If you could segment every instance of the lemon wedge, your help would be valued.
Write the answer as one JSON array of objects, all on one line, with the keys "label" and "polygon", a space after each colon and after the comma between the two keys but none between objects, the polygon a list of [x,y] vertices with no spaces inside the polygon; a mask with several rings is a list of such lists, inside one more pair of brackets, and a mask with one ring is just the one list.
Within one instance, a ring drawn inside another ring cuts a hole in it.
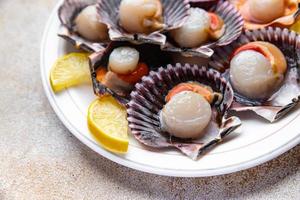
[{"label": "lemon wedge", "polygon": [[290,28],[290,30],[297,32],[299,35],[300,33],[300,19],[298,19]]},{"label": "lemon wedge", "polygon": [[126,109],[121,105],[111,96],[104,96],[91,103],[88,110],[88,126],[91,133],[96,140],[98,142],[106,149],[113,152],[118,153],[123,153],[127,152],[129,143],[128,138],[128,122],[126,118],[127,116]]},{"label": "lemon wedge", "polygon": [[57,59],[53,66],[52,66],[50,74],[50,81],[53,91],[56,92],[60,91],[66,88],[84,83],[86,83],[90,82],[91,78],[89,69],[89,65],[88,54],[84,53],[71,53],[66,55],[65,55]]}]

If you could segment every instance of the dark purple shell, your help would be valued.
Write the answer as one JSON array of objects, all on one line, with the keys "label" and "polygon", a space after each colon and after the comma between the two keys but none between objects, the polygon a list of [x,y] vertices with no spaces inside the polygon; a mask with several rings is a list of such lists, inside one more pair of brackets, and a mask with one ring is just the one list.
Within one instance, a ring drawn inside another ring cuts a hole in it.
[{"label": "dark purple shell", "polygon": [[119,24],[119,7],[121,0],[103,0],[98,2],[98,12],[100,16],[110,29],[109,33],[111,41],[127,41],[135,43],[148,43],[161,45],[165,45],[166,38],[161,32],[174,29],[180,27],[185,21],[188,15],[188,11],[190,6],[187,0],[173,1],[175,0],[161,0],[163,7],[163,12],[164,24],[167,26],[162,30],[157,31],[148,35],[144,34],[134,34],[126,32]]},{"label": "dark purple shell", "polygon": [[148,67],[152,70],[159,68],[161,65],[165,65],[169,63],[171,59],[167,53],[160,50],[160,46],[151,44],[134,44],[127,42],[113,42],[115,41],[109,43],[108,47],[99,52],[94,53],[89,56],[90,62],[90,66],[94,91],[95,94],[99,96],[110,94],[114,96],[118,101],[125,105],[128,100],[130,94],[124,94],[116,93],[99,82],[96,78],[96,71],[101,67],[107,68],[109,56],[114,49],[118,47],[125,46],[133,47],[138,50],[140,54],[140,58],[139,62],[146,63]]},{"label": "dark purple shell", "polygon": [[190,3],[192,7],[199,7],[204,9],[208,9],[212,7],[214,4],[218,3],[219,0],[189,0],[189,4]]},{"label": "dark purple shell", "polygon": [[88,6],[95,4],[96,2],[95,0],[91,1],[83,0],[65,0],[61,6],[59,7],[58,14],[60,21],[62,25],[58,34],[58,35],[66,40],[76,47],[89,52],[95,52],[99,51],[105,47],[106,43],[99,43],[87,40],[76,33],[74,21],[76,17],[81,11],[83,9],[87,7]]},{"label": "dark purple shell", "polygon": [[202,46],[194,48],[181,48],[176,45],[169,37],[165,45],[163,46],[163,50],[167,51],[176,52],[180,52],[187,55],[203,57],[211,57],[214,52],[213,48],[220,46],[224,46],[229,44],[235,40],[241,35],[244,22],[243,18],[238,11],[233,5],[226,1],[224,2],[220,1],[220,2],[211,8],[210,11],[215,13],[219,15],[224,21],[225,27],[225,32],[222,37],[215,41],[210,42],[202,45]]},{"label": "dark purple shell", "polygon": [[[183,66],[180,64],[176,64],[176,66],[168,65],[167,68],[159,68],[158,71],[153,71],[147,76],[142,78],[142,82],[136,84],[135,89],[131,94],[131,99],[127,106],[128,120],[131,131],[135,138],[143,144],[150,147],[158,148],[175,147],[191,158],[196,159],[206,150],[210,147],[219,142],[227,135],[240,126],[240,120],[236,117],[226,118],[228,108],[229,108],[233,100],[233,92],[231,87],[224,78],[221,78],[219,73],[216,71],[205,67],[191,66],[187,64]],[[221,102],[212,104],[213,116],[204,136],[202,138],[195,140],[185,140],[173,137],[169,134],[161,130],[159,114],[165,104],[165,97],[170,89],[171,89],[178,84],[186,81],[195,81],[212,87],[213,90],[222,94],[223,98]]]},{"label": "dark purple shell", "polygon": [[287,113],[294,107],[295,107],[300,100],[299,66],[300,62],[300,35],[286,29],[268,27],[264,29],[256,30],[247,30],[233,43],[228,46],[217,48],[214,55],[211,57],[210,65],[219,71],[224,72],[224,76],[227,77],[229,65],[229,59],[234,50],[242,45],[255,41],[264,41],[269,42],[277,46],[284,54],[288,65],[288,71],[285,77],[285,79],[281,87],[277,92],[272,95],[272,97],[265,101],[255,101],[247,98],[235,93],[235,101],[231,109],[237,111],[245,111],[250,110],[261,116],[271,122],[273,122],[279,119]]}]

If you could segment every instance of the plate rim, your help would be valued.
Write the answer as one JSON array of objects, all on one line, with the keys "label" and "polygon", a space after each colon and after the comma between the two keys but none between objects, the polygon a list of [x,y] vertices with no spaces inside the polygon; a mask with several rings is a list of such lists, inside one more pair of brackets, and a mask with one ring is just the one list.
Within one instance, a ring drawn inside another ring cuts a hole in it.
[{"label": "plate rim", "polygon": [[47,39],[47,35],[52,21],[57,13],[58,7],[62,4],[63,0],[59,0],[56,4],[51,12],[44,29],[40,49],[40,63],[41,77],[44,91],[51,106],[54,111],[60,120],[64,125],[76,138],[87,146],[94,151],[106,158],[118,164],[120,164],[129,168],[148,173],[153,174],[165,176],[180,177],[204,177],[221,175],[228,174],[248,169],[257,166],[273,159],[277,157],[291,149],[300,143],[300,135],[278,148],[270,154],[266,154],[259,157],[258,158],[235,165],[218,169],[210,169],[195,171],[172,170],[150,166],[146,166],[142,164],[131,161],[118,156],[105,150],[92,142],[82,134],[78,132],[66,118],[64,114],[60,111],[59,107],[56,103],[48,87],[48,81],[47,74],[45,70],[44,61],[43,57],[45,49]]}]

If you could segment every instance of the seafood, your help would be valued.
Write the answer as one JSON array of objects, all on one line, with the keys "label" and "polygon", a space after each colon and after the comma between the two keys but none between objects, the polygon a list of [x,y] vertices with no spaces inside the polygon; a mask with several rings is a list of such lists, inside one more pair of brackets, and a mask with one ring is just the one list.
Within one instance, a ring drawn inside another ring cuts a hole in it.
[{"label": "seafood", "polygon": [[136,70],[137,64],[138,66],[139,56],[139,52],[135,49],[131,47],[121,47],[114,49],[111,53],[109,58],[109,62],[108,65],[111,71],[112,71],[119,74],[129,74]]},{"label": "seafood", "polygon": [[187,0],[180,1],[164,0],[103,0],[98,2],[98,13],[103,21],[110,29],[109,34],[111,41],[126,41],[137,44],[146,43],[161,45],[165,45],[166,38],[162,33],[162,32],[180,27],[186,20],[188,16],[189,5]]},{"label": "seafood", "polygon": [[[252,20],[257,22],[260,23],[268,23],[284,15],[285,8],[285,4],[284,0],[267,0],[263,1],[255,0],[250,0],[252,1],[248,1],[249,9],[248,7],[249,11],[250,17],[252,17]],[[268,12],[269,11],[271,10],[272,8],[272,12]],[[268,13],[267,15],[266,13],[267,11]]]},{"label": "seafood", "polygon": [[134,84],[140,80],[143,76],[148,74],[149,70],[147,65],[139,62],[139,52],[133,47],[124,46],[116,48],[110,53],[109,58],[107,70],[105,70],[105,67],[101,67],[97,72],[97,76],[96,79],[109,88],[115,92],[119,94],[124,95],[132,90]]},{"label": "seafood", "polygon": [[291,32],[287,29],[275,28],[270,27],[259,30],[247,30],[237,41],[226,47],[216,49],[216,54],[211,58],[210,65],[216,69],[223,72],[223,75],[232,83],[235,93],[235,99],[231,109],[237,111],[252,111],[271,122],[276,121],[289,112],[292,108],[296,106],[300,99],[299,69],[298,65],[300,57],[299,49],[300,43],[300,37],[295,32]]},{"label": "seafood", "polygon": [[221,142],[223,138],[231,133],[241,125],[240,119],[230,114],[243,111],[252,111],[271,122],[279,120],[300,102],[300,36],[288,29],[265,27],[270,26],[286,27],[294,23],[300,12],[297,0],[232,0],[228,1],[210,0],[133,0],[65,0],[59,9],[59,16],[62,26],[60,35],[77,47],[90,52],[89,61],[94,93],[100,97],[108,95],[115,99],[127,109],[128,124],[134,137],[141,143],[151,148],[175,148],[192,159],[196,160],[212,147]]},{"label": "seafood", "polygon": [[274,45],[270,43],[264,42],[251,42],[241,47],[236,50],[230,63],[230,80],[236,90],[247,97],[253,99],[265,99],[270,97],[282,82],[287,68],[287,64],[284,56],[280,50]]},{"label": "seafood", "polygon": [[236,117],[227,118],[227,111],[231,104],[233,99],[233,92],[231,87],[224,78],[221,78],[219,73],[211,69],[209,70],[205,67],[176,64],[175,66],[169,65],[165,68],[160,68],[156,71],[150,72],[148,76],[142,78],[141,82],[135,85],[135,89],[131,93],[131,97],[127,106],[128,120],[131,131],[138,141],[145,145],[156,148],[163,148],[172,147],[178,149],[191,158],[195,160],[210,147],[218,143],[227,135],[240,126],[240,120]]},{"label": "seafood", "polygon": [[108,29],[106,25],[101,22],[101,17],[97,14],[96,5],[96,1],[72,0],[65,0],[59,9],[58,14],[60,20],[62,25],[61,29],[58,34],[61,37],[65,39],[75,46],[76,48],[80,48],[86,51],[93,52],[103,50],[109,40],[108,35]]},{"label": "seafood", "polygon": [[262,1],[258,0],[230,0],[230,2],[234,4],[244,17],[245,23],[245,29],[256,29],[263,28],[267,26],[272,26],[287,27],[293,24],[299,14],[298,0],[266,0]]},{"label": "seafood", "polygon": [[108,29],[106,25],[100,22],[101,20],[99,16],[97,14],[96,5],[90,5],[83,9],[77,16],[75,20],[75,28],[80,35],[85,38],[89,40],[99,42],[108,40]]},{"label": "seafood", "polygon": [[100,96],[107,94],[111,94],[112,95],[123,103],[127,101],[127,97],[133,88],[135,83],[139,82],[143,76],[148,74],[150,69],[154,69],[162,64],[170,62],[169,56],[165,53],[161,51],[159,46],[150,44],[136,45],[126,42],[111,42],[105,50],[95,53],[90,56],[90,64],[92,75],[93,85],[95,93]]},{"label": "seafood", "polygon": [[174,96],[164,107],[161,113],[162,113],[161,117],[162,129],[165,130],[172,135],[179,138],[199,138],[203,132],[203,131],[208,125],[211,118],[212,112],[210,105],[202,96],[196,93],[189,91],[184,91]]},{"label": "seafood", "polygon": [[181,83],[170,90],[166,98],[166,103],[161,112],[160,119],[162,125],[162,129],[165,130],[172,135],[179,138],[199,138],[204,132],[204,130],[208,125],[211,119],[212,114],[212,110],[210,105],[213,99],[213,94],[212,89],[201,85],[196,83]]},{"label": "seafood", "polygon": [[155,31],[162,29],[164,26],[163,22],[162,9],[162,5],[160,0],[122,0],[120,4],[119,12],[120,18],[120,25],[127,31],[131,33],[141,33],[148,34]]},{"label": "seafood", "polygon": [[209,58],[213,53],[213,49],[218,46],[223,46],[229,44],[237,38],[238,38],[242,31],[243,25],[243,19],[242,17],[233,5],[226,1],[224,2],[220,1],[209,10],[207,11],[201,8],[190,8],[191,14],[186,23],[181,27],[177,29],[172,30],[167,33],[167,41],[165,45],[161,48],[166,51],[180,53],[185,56],[190,57],[204,57]]},{"label": "seafood", "polygon": [[190,8],[190,15],[186,23],[181,27],[170,32],[171,36],[180,47],[193,48],[201,45],[208,41],[211,38],[218,40],[224,33],[225,31],[224,23],[222,19],[218,16],[213,13],[209,13],[202,9],[198,8]]}]

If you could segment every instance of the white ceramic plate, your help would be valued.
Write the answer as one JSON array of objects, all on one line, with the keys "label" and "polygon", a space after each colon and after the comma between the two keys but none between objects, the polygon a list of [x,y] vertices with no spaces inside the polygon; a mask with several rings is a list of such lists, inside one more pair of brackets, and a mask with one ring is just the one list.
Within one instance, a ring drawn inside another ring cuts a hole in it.
[{"label": "white ceramic plate", "polygon": [[129,152],[125,155],[116,155],[105,150],[94,141],[87,127],[87,123],[86,118],[88,105],[95,99],[91,85],[69,89],[58,94],[53,94],[49,81],[49,74],[51,66],[57,58],[67,52],[66,42],[59,38],[57,34],[60,24],[57,15],[57,10],[60,3],[55,8],[50,17],[45,30],[41,48],[41,74],[44,88],[47,96],[54,110],[60,119],[64,124],[79,140],[104,157],[122,165],[138,170],[161,175],[189,177],[211,176],[235,172],[258,165],[274,158],[285,152],[300,143],[300,109],[299,107],[282,120],[273,124],[269,124],[253,115],[245,114],[240,116],[243,122],[242,127],[235,132],[231,134],[223,144],[219,145],[198,161],[193,161],[176,151],[169,150],[163,151],[155,151],[147,149],[139,144],[134,138],[130,138]]}]

